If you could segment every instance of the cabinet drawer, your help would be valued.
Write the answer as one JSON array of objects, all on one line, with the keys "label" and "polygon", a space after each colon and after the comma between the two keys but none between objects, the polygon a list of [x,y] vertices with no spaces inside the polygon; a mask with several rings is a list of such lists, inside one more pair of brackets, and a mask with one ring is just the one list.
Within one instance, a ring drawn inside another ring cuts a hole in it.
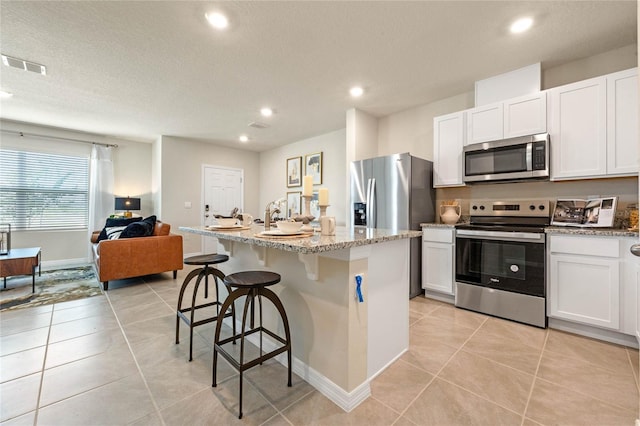
[{"label": "cabinet drawer", "polygon": [[620,245],[618,239],[610,238],[598,238],[578,236],[551,236],[550,241],[550,249],[551,253],[559,253],[606,257],[613,258],[619,258],[620,254]]},{"label": "cabinet drawer", "polygon": [[451,229],[423,228],[423,241],[428,242],[454,243],[453,242],[454,229]]}]

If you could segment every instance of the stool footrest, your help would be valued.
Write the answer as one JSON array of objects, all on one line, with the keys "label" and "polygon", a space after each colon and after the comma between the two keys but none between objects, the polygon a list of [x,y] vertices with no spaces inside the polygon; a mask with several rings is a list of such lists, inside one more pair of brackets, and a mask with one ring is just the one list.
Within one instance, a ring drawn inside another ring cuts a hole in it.
[{"label": "stool footrest", "polygon": [[[187,326],[191,326],[195,327],[201,325],[216,321],[222,316],[220,315],[216,316],[197,321],[195,321],[191,325],[190,318],[185,315],[184,315],[183,311],[178,311],[177,314],[187,325]],[[233,313],[234,312],[228,312],[222,317],[224,318],[231,317]]]},{"label": "stool footrest", "polygon": [[225,350],[222,346],[240,338],[242,334],[237,334],[231,337],[223,339],[214,345],[214,350],[220,354],[224,358],[237,370],[240,372],[244,371],[280,354],[285,352],[290,349],[290,346],[285,339],[281,337],[269,330],[262,327],[257,327],[244,333],[245,336],[261,331],[266,333],[284,345],[274,350],[249,361],[243,361],[242,365],[229,353]]}]

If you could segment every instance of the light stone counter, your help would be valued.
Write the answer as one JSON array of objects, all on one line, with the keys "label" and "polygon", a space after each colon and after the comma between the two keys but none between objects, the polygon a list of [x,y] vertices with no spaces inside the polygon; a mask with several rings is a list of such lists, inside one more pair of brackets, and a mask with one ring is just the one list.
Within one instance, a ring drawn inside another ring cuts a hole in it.
[{"label": "light stone counter", "polygon": [[451,229],[455,229],[455,225],[451,225],[442,223],[420,223],[421,228],[440,228]]},{"label": "light stone counter", "polygon": [[[365,230],[361,234],[344,227],[337,227],[335,236],[327,237],[317,233],[310,237],[280,240],[255,237],[264,227],[254,225],[249,231],[210,231],[200,227],[180,227],[180,231],[215,238],[219,241],[218,253],[229,254],[229,261],[216,265],[225,274],[246,270],[266,270],[281,274],[281,282],[271,287],[283,303],[288,317],[292,339],[293,371],[346,411],[350,411],[371,395],[370,381],[409,349],[409,279],[410,239],[422,236],[420,231]],[[279,333],[283,330],[281,321],[269,303],[263,303],[264,326]],[[356,275],[361,277],[362,302],[356,296]],[[266,352],[277,346],[268,336],[263,337]],[[286,365],[286,356],[280,355],[277,359]],[[248,339],[259,338],[257,332]],[[286,386],[286,378],[282,377],[282,386]]]},{"label": "light stone counter", "polygon": [[565,226],[551,226],[544,229],[547,234],[581,235],[602,236],[629,237],[638,238],[638,231],[630,231],[626,229],[608,228],[585,228]]}]

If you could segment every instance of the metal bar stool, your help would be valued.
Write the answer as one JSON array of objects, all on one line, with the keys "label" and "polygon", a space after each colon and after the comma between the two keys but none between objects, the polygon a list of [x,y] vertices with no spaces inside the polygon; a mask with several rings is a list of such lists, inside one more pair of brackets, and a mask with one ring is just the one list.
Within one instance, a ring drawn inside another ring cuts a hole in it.
[{"label": "metal bar stool", "polygon": [[[239,419],[242,419],[243,372],[259,364],[286,351],[288,360],[288,387],[292,387],[292,374],[291,341],[289,325],[286,313],[280,300],[274,292],[265,287],[279,283],[282,277],[276,273],[264,271],[247,271],[227,275],[224,279],[224,283],[234,289],[225,300],[222,306],[223,311],[233,305],[234,301],[242,296],[246,296],[243,311],[241,332],[230,337],[220,340],[221,322],[217,322],[214,343],[213,366],[213,387],[217,387],[217,357],[218,353],[226,359],[239,373],[240,378],[239,387]],[[281,317],[284,326],[285,338],[279,336],[273,332],[263,327],[262,322],[262,296],[271,301]],[[259,343],[260,355],[256,358],[248,361],[244,361],[245,349],[245,336],[259,332]],[[268,353],[263,353],[262,342],[264,332],[283,345]],[[239,361],[222,347],[230,342],[235,342],[236,338],[240,338],[240,350]],[[254,327],[254,302],[257,297],[259,308],[259,327]],[[245,331],[249,306],[251,306],[250,329]]]},{"label": "metal bar stool", "polygon": [[[188,274],[183,283],[180,292],[177,305],[176,328],[176,344],[179,344],[179,323],[181,318],[189,327],[190,332],[189,361],[192,361],[193,341],[193,331],[194,327],[216,321],[220,316],[220,307],[222,304],[219,299],[218,278],[224,282],[225,274],[211,265],[226,262],[230,258],[226,255],[216,254],[206,254],[185,258],[184,263],[188,265],[202,265],[202,267],[193,270]],[[204,303],[200,305],[196,305],[196,299],[200,282],[204,277],[205,287],[205,298],[208,298],[209,274],[214,277],[216,300],[208,303]],[[197,277],[192,297],[191,305],[187,307],[182,308],[184,293],[190,282],[195,277]],[[195,316],[196,310],[210,307],[216,305],[216,315],[196,321]],[[228,308],[221,311],[225,314],[221,318],[232,317],[233,325],[233,334],[235,334],[235,309],[231,305],[231,311],[227,312]],[[225,283],[228,293],[231,293],[231,288]]]}]

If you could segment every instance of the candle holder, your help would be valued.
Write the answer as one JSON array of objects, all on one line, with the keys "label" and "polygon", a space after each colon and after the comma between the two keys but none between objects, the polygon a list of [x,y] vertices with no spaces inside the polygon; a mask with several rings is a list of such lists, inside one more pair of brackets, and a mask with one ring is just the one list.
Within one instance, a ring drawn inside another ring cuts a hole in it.
[{"label": "candle holder", "polygon": [[329,206],[330,205],[319,205],[320,213],[320,217],[326,216],[326,211]]},{"label": "candle holder", "polygon": [[303,200],[304,204],[304,209],[303,214],[296,215],[293,219],[297,221],[301,221],[304,224],[301,229],[303,231],[309,231],[313,230],[311,223],[315,218],[315,216],[311,215],[310,208],[310,204],[313,197],[309,196],[302,195]]}]

